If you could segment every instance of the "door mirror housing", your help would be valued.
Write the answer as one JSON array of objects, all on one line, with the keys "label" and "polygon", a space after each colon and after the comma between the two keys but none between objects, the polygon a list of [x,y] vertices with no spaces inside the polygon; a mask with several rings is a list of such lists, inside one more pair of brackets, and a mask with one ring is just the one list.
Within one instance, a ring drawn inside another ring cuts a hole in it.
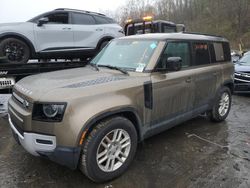
[{"label": "door mirror housing", "polygon": [[181,70],[182,64],[182,58],[180,57],[169,57],[166,62],[166,70],[169,71],[177,71]]},{"label": "door mirror housing", "polygon": [[37,27],[38,26],[39,27],[49,22],[49,19],[46,17],[42,17],[44,18],[40,18],[38,21]]}]

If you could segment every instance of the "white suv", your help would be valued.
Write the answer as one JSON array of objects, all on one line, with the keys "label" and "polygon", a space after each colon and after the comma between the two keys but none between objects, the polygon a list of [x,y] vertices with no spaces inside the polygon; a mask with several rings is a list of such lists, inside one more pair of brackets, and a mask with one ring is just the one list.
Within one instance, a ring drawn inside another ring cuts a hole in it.
[{"label": "white suv", "polygon": [[93,12],[70,9],[65,9],[61,8],[40,15],[26,22],[20,23],[0,24],[0,57],[7,57],[7,62],[14,63],[26,63],[29,59],[64,58],[85,58],[94,55],[108,43],[111,39],[124,36],[123,29],[112,19],[102,14]]}]

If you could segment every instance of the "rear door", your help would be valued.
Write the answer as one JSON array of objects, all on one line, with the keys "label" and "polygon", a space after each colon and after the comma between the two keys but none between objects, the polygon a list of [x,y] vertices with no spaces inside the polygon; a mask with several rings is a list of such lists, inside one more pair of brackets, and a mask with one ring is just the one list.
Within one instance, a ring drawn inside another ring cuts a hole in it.
[{"label": "rear door", "polygon": [[208,42],[194,42],[192,43],[193,55],[193,64],[195,88],[195,96],[194,107],[197,108],[206,108],[211,104],[213,100],[220,82],[219,80],[221,77],[222,72],[220,63],[219,62],[215,62],[211,59],[215,58],[213,54],[214,54],[214,45]]},{"label": "rear door", "polygon": [[97,26],[96,21],[93,16],[88,14],[82,13],[72,13],[72,23],[74,24],[73,28],[74,34],[74,44],[76,48],[91,49],[97,48],[96,47],[99,41],[104,33],[104,27],[103,29],[102,25],[98,25]]},{"label": "rear door", "polygon": [[74,46],[74,42],[73,35],[72,26],[69,21],[69,13],[67,12],[55,12],[44,16],[48,18],[49,22],[40,26],[35,25],[34,28],[37,51],[60,51],[66,49],[73,48]]}]

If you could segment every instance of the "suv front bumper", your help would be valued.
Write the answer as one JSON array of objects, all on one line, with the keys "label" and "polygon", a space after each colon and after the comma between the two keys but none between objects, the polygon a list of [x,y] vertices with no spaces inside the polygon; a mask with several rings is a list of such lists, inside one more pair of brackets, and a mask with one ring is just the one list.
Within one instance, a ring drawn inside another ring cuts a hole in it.
[{"label": "suv front bumper", "polygon": [[13,135],[16,141],[27,151],[31,154],[35,156],[39,156],[47,158],[57,163],[68,167],[72,169],[76,169],[77,168],[81,150],[81,148],[79,147],[71,148],[73,147],[58,147],[56,144],[56,137],[54,136],[45,135],[33,133],[29,133],[25,132],[21,133],[17,130],[11,119],[9,115],[9,123],[11,127]]}]

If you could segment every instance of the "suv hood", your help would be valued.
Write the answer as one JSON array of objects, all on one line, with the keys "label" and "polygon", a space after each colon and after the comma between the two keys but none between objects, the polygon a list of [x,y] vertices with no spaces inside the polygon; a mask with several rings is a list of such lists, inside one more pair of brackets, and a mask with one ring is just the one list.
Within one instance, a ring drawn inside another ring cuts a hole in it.
[{"label": "suv hood", "polygon": [[246,65],[238,64],[236,62],[235,67],[235,72],[243,72],[250,73],[250,66]]},{"label": "suv hood", "polygon": [[34,76],[30,76],[23,79],[16,84],[13,91],[16,91],[22,95],[30,99],[31,101],[38,100],[44,95],[55,90],[60,89],[84,89],[87,91],[89,90],[90,86],[101,85],[109,82],[113,82],[125,79],[129,77],[118,72],[109,71],[101,70],[99,72],[89,67],[84,68],[70,69],[66,70],[40,74]]}]

